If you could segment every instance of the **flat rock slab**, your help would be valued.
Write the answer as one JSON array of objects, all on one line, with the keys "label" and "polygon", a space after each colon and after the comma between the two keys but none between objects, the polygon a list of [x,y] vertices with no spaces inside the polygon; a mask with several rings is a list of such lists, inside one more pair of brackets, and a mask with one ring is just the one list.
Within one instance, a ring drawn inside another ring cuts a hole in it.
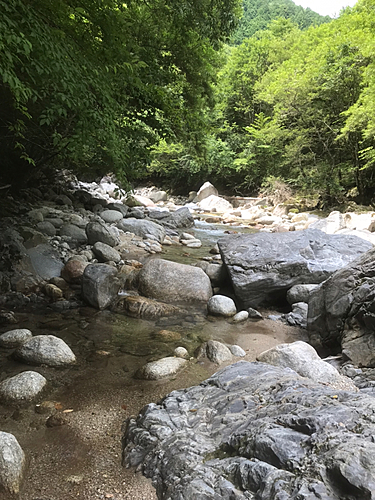
[{"label": "flat rock slab", "polygon": [[5,402],[20,403],[32,401],[44,388],[48,381],[39,373],[32,371],[26,371],[5,380],[0,385],[0,399]]},{"label": "flat rock slab", "polygon": [[354,236],[342,235],[328,235],[319,230],[307,229],[307,230],[283,233],[259,233],[244,235],[228,235],[218,241],[219,246],[223,261],[228,270],[237,298],[241,300],[245,307],[256,307],[263,303],[273,303],[285,297],[287,290],[297,284],[317,284],[325,280],[336,271],[344,267],[361,255],[372,248],[372,244]]},{"label": "flat rock slab", "polygon": [[148,363],[143,367],[141,369],[137,374],[138,378],[150,380],[158,380],[175,374],[182,369],[186,367],[187,363],[187,360],[180,357],[167,357],[156,361]]},{"label": "flat rock slab", "polygon": [[15,357],[29,364],[39,365],[43,364],[54,367],[66,366],[75,363],[76,359],[74,354],[68,345],[61,339],[52,335],[41,335],[33,337],[22,345],[15,353]]},{"label": "flat rock slab", "polygon": [[141,466],[143,473],[154,482],[159,497],[174,500],[204,499],[209,500],[281,499],[296,500],[315,500],[372,499],[375,488],[375,444],[373,440],[375,425],[373,418],[375,411],[375,399],[363,394],[338,391],[301,377],[291,370],[260,363],[240,361],[221,370],[198,386],[171,392],[161,403],[147,405],[136,419],[129,419],[124,438],[124,463],[129,466]]}]

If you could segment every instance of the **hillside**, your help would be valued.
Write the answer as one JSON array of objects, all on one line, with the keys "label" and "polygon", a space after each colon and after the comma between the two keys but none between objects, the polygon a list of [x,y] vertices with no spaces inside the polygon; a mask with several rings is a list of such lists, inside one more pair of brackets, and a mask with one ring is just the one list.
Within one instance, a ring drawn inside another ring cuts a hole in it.
[{"label": "hillside", "polygon": [[250,37],[256,32],[267,28],[268,24],[273,20],[282,17],[289,19],[301,29],[305,29],[312,25],[319,25],[331,21],[330,16],[322,16],[308,8],[306,9],[297,5],[291,0],[243,0],[243,16],[239,25],[232,38],[232,44],[239,45],[245,39]]}]

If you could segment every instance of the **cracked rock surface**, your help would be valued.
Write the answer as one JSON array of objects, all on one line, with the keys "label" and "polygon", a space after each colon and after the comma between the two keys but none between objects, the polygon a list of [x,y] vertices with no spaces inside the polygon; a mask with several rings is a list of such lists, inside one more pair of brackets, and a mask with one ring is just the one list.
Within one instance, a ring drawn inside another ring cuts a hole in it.
[{"label": "cracked rock surface", "polygon": [[338,391],[300,376],[290,369],[271,366],[263,363],[240,361],[221,370],[198,386],[172,392],[158,404],[147,405],[136,419],[129,419],[124,438],[124,463],[128,466],[139,466],[146,477],[151,477],[157,489],[158,498],[177,500],[197,498],[201,500],[216,499],[240,500],[244,499],[265,500],[371,500],[375,498],[375,399],[361,393]]}]

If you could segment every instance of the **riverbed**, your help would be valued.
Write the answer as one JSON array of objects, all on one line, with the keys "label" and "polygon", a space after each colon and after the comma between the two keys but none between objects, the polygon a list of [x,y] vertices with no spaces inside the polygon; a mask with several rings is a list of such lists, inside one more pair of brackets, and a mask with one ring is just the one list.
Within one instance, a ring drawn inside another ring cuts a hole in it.
[{"label": "riverbed", "polygon": [[[0,406],[1,429],[15,435],[27,455],[27,469],[20,498],[24,500],[67,500],[78,498],[86,500],[110,498],[116,500],[157,499],[153,486],[138,472],[124,469],[121,464],[121,447],[122,427],[127,418],[138,413],[145,404],[158,401],[173,390],[198,384],[220,368],[204,359],[192,359],[185,370],[168,380],[148,381],[137,379],[137,372],[146,362],[171,355],[177,346],[186,347],[192,357],[200,344],[209,339],[240,345],[246,352],[245,360],[254,361],[259,353],[279,343],[306,340],[304,331],[267,319],[234,324],[228,319],[207,317],[204,311],[192,310],[181,318],[175,317],[154,322],[133,318],[107,311],[99,311],[85,306],[61,313],[45,310],[17,311],[19,323],[14,327],[30,329],[34,335],[51,334],[61,338],[72,348],[77,358],[77,364],[69,368],[55,369],[44,366],[31,368],[13,360],[6,349],[0,350],[2,362],[1,380],[26,370],[34,369],[46,377],[49,383],[46,392],[35,403],[21,408]],[[204,243],[200,249],[188,249],[181,247],[169,247],[161,257],[190,264],[209,254],[209,249],[226,230],[225,226],[209,225],[199,222],[191,231]],[[174,332],[176,340],[169,342],[159,336],[160,329]],[[10,327],[2,327],[0,333],[7,331]],[[266,317],[271,311],[261,311]]]}]

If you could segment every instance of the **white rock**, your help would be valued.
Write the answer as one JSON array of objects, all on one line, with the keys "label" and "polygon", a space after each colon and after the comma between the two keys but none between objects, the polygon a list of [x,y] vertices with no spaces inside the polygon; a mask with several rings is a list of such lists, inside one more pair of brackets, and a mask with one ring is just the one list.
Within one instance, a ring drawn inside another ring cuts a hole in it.
[{"label": "white rock", "polygon": [[241,311],[239,312],[233,316],[233,322],[237,323],[245,321],[248,319],[249,315],[248,311]]},{"label": "white rock", "polygon": [[344,214],[345,225],[348,229],[359,230],[367,230],[371,232],[375,232],[375,212],[371,212],[360,214],[353,213],[349,212]]},{"label": "white rock", "polygon": [[228,347],[220,342],[211,340],[207,342],[206,352],[209,360],[214,363],[220,364],[224,362],[232,360],[232,354]]},{"label": "white rock", "polygon": [[26,371],[3,381],[0,385],[0,399],[7,402],[19,402],[19,403],[31,401],[41,392],[47,383],[47,380],[39,373],[32,371]]},{"label": "white rock", "polygon": [[16,438],[11,434],[0,431],[0,489],[2,489],[9,495],[16,495],[19,493],[20,485],[22,480],[25,464],[25,455]]},{"label": "white rock", "polygon": [[15,348],[20,346],[32,337],[32,332],[27,329],[15,329],[0,335],[0,346],[7,348]]},{"label": "white rock", "polygon": [[179,358],[189,359],[190,356],[189,355],[188,350],[183,347],[177,347],[174,351],[174,355]]},{"label": "white rock", "polygon": [[237,310],[234,302],[231,298],[221,295],[215,295],[210,298],[207,304],[207,308],[209,313],[213,315],[217,315],[221,316],[230,317],[235,315]]},{"label": "white rock", "polygon": [[223,213],[229,210],[233,210],[233,207],[228,201],[223,198],[214,195],[210,195],[210,196],[204,199],[198,203],[198,205],[201,209],[209,211],[214,211],[214,208],[216,212]]},{"label": "white rock", "polygon": [[327,234],[333,234],[342,229],[346,228],[345,220],[342,214],[337,211],[332,211],[326,219],[321,219],[311,224],[310,227],[311,228],[319,229]]},{"label": "white rock", "polygon": [[246,353],[240,346],[236,345],[230,345],[229,348],[233,356],[239,357],[243,357],[246,356]]},{"label": "white rock", "polygon": [[197,193],[197,201],[199,202],[208,197],[212,195],[218,196],[218,192],[216,188],[209,182],[205,182],[200,188]]},{"label": "white rock", "polygon": [[138,376],[143,379],[152,380],[156,380],[164,378],[175,374],[182,369],[187,366],[188,360],[178,357],[166,357],[168,358],[163,358],[154,362],[147,363],[140,371]]},{"label": "white rock", "polygon": [[258,361],[281,367],[289,367],[300,375],[311,379],[316,382],[326,384],[338,389],[358,391],[353,382],[348,378],[343,376],[331,365],[320,358],[314,348],[310,345],[302,341],[298,341],[290,344],[281,344],[262,353],[257,358]]},{"label": "white rock", "polygon": [[40,365],[45,364],[49,366],[63,366],[75,363],[76,359],[74,354],[68,345],[60,338],[50,335],[39,335],[32,338],[23,344],[16,352],[16,357],[28,363]]}]

